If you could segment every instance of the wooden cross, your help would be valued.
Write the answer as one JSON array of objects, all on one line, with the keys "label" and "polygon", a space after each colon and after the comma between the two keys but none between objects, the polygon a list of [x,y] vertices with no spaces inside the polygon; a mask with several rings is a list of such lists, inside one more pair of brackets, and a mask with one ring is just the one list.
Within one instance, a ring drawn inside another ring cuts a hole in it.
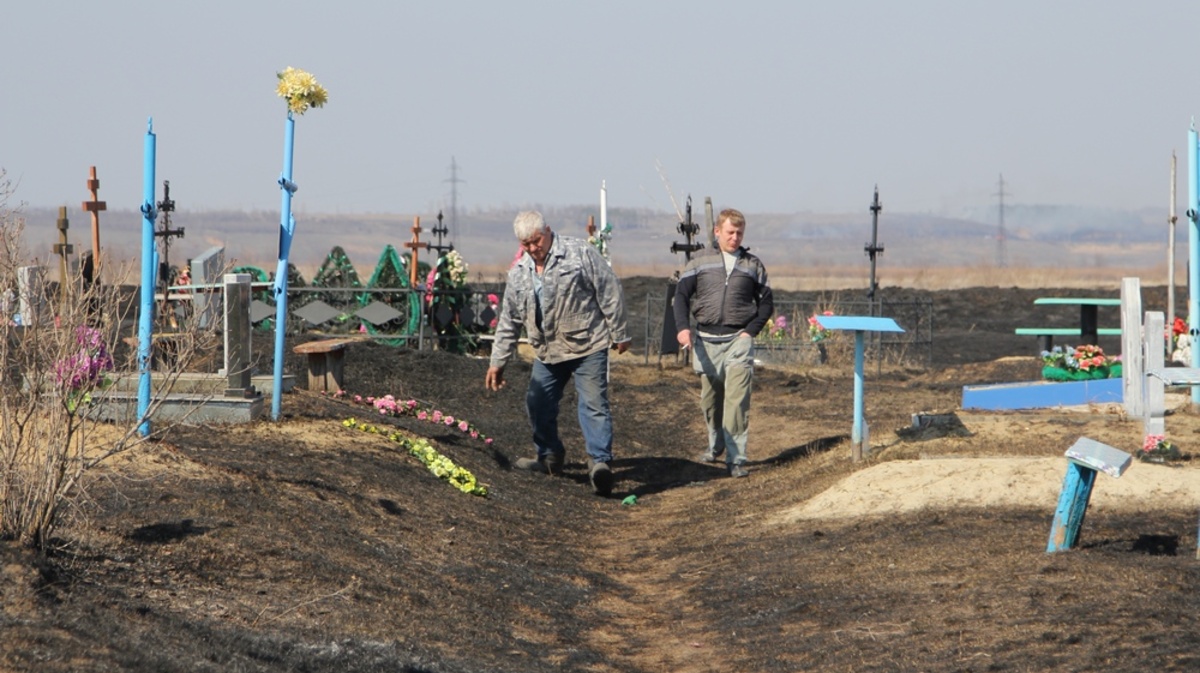
[{"label": "wooden cross", "polygon": [[59,242],[53,246],[53,253],[60,256],[60,298],[61,312],[66,312],[69,295],[68,256],[73,253],[73,246],[68,242],[67,233],[69,226],[66,206],[60,206],[57,224],[60,234]]},{"label": "wooden cross", "polygon": [[416,215],[412,229],[413,237],[411,241],[404,243],[404,247],[411,249],[410,287],[415,290],[418,285],[418,250],[423,248],[428,250],[429,246],[428,242],[422,242],[419,237],[422,230],[420,226],[420,218]]},{"label": "wooden cross", "polygon": [[99,212],[106,210],[106,202],[98,200],[99,181],[96,172],[96,166],[90,167],[87,185],[92,200],[81,203],[83,211],[91,213],[92,249],[92,260],[93,264],[92,277],[93,282],[98,281],[100,268],[100,246],[99,223]]}]

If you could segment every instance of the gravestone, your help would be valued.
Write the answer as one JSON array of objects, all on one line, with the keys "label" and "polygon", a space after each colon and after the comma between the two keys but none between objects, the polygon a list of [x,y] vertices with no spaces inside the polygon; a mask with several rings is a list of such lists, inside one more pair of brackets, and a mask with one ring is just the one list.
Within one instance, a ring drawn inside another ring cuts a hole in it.
[{"label": "gravestone", "polygon": [[48,305],[46,299],[46,284],[44,267],[38,266],[24,266],[17,269],[18,290],[18,302],[19,324],[23,326],[34,326],[46,320],[48,316]]},{"label": "gravestone", "polygon": [[[207,250],[191,261],[191,280],[194,285],[209,286],[220,286],[224,270],[224,247],[216,246]],[[193,304],[196,326],[200,329],[204,329],[211,325],[223,312],[221,294],[214,287],[201,289],[194,294]]]},{"label": "gravestone", "polygon": [[252,375],[251,366],[251,328],[250,324],[251,278],[250,274],[225,274],[223,279],[224,313],[224,373],[227,378],[227,385],[224,393],[225,397],[250,397],[254,395],[254,388],[251,384]]}]

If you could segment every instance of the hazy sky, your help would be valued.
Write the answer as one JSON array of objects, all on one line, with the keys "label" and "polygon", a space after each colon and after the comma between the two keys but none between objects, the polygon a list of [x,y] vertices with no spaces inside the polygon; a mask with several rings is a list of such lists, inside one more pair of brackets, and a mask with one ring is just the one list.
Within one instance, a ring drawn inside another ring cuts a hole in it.
[{"label": "hazy sky", "polygon": [[85,197],[88,166],[97,166],[107,207],[136,209],[142,201],[142,142],[150,116],[157,136],[157,198],[165,178],[180,209],[278,210],[286,107],[274,93],[276,72],[291,66],[312,72],[329,91],[330,104],[296,119],[295,211],[431,213],[450,204],[451,157],[457,162],[459,208],[597,203],[600,180],[607,180],[609,206],[673,209],[655,163],[660,162],[675,194],[748,211],[864,212],[878,183],[885,211],[951,213],[995,202],[1001,172],[1008,202],[1167,208],[1171,151],[1180,155],[1179,193],[1186,194],[1186,134],[1192,117],[1200,110],[1200,70],[1193,38],[1200,8],[1196,0],[991,0],[711,1],[707,0],[503,1],[214,0],[182,2],[20,0],[3,9],[4,85],[0,100],[0,165],[19,186],[15,198],[32,206],[78,206]]}]

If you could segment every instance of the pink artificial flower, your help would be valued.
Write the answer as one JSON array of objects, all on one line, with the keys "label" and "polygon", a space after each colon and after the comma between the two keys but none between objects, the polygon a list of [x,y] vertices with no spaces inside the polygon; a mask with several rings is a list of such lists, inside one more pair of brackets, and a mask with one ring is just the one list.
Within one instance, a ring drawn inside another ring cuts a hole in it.
[{"label": "pink artificial flower", "polygon": [[479,434],[477,430],[471,430],[469,434],[472,439],[478,438]]},{"label": "pink artificial flower", "polygon": [[489,293],[487,296],[487,302],[493,306],[497,305],[499,302],[499,298],[494,293]]},{"label": "pink artificial flower", "polygon": [[458,425],[460,431],[466,432],[469,430],[469,426],[468,422],[464,420],[459,422]]},{"label": "pink artificial flower", "polygon": [[456,419],[452,416],[447,415],[449,416],[445,416],[445,423],[448,425],[453,425],[456,421]]},{"label": "pink artificial flower", "polygon": [[418,412],[417,417],[418,419],[423,421],[427,419],[429,414],[425,411],[423,410]]},{"label": "pink artificial flower", "polygon": [[485,440],[485,444],[490,445],[493,443],[493,438],[490,438],[490,437]]},{"label": "pink artificial flower", "polygon": [[356,394],[354,397],[354,401],[357,403],[362,403],[363,399],[361,395]]},{"label": "pink artificial flower", "polygon": [[441,410],[435,410],[432,414],[431,418],[433,422],[440,422],[443,416]]}]

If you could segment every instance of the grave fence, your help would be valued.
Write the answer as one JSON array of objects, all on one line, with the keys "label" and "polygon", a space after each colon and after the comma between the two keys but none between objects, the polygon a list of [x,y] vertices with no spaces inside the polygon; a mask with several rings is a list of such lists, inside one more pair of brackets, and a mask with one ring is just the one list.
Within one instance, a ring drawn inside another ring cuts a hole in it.
[{"label": "grave fence", "polygon": [[[810,329],[809,318],[831,309],[827,300],[783,300],[776,298],[774,302],[775,314],[771,322],[756,338],[756,358],[766,364],[783,365],[816,365],[838,355],[853,362],[853,334],[829,332],[814,334]],[[885,299],[873,302],[838,300],[832,311],[838,315],[882,316],[892,318],[905,331],[901,333],[873,333],[867,335],[864,355],[867,361],[877,365],[885,364],[929,367],[932,363],[933,325],[933,299],[890,301]],[[663,333],[667,307],[665,296],[646,295],[644,338],[646,345],[644,361],[661,360],[665,357],[678,358],[673,335]]]}]

